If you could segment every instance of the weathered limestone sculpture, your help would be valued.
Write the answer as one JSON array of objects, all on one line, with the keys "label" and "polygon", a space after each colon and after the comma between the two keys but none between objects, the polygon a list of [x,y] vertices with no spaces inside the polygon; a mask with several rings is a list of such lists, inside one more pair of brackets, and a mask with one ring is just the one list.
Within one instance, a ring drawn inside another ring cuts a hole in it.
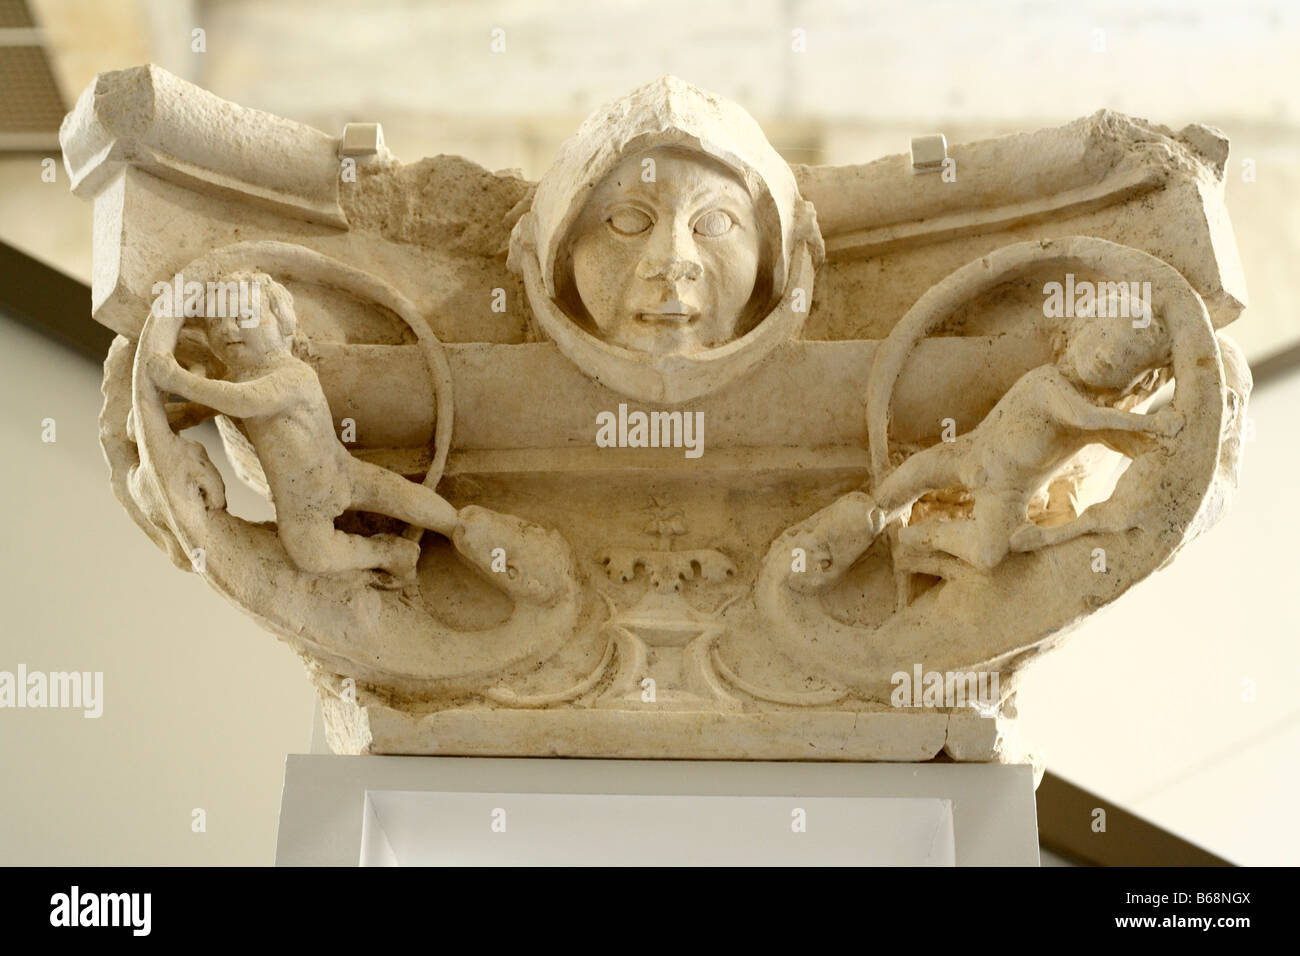
[{"label": "weathered limestone sculpture", "polygon": [[[483,548],[489,542],[508,544],[507,553],[528,564],[535,547],[502,518],[470,505],[461,515],[433,489],[408,481],[384,467],[354,458],[336,435],[328,401],[311,366],[291,353],[297,322],[289,292],[264,273],[224,276],[220,284],[252,290],[250,315],[205,316],[208,352],[226,369],[229,380],[211,380],[182,368],[173,353],[185,318],[166,311],[152,318],[144,372],[155,388],[181,395],[201,408],[240,419],[261,472],[260,484],[276,504],[276,529],[287,556],[299,569],[325,575],[380,569],[400,582],[413,578],[420,555],[418,538],[390,534],[358,535],[336,530],[334,522],[348,511],[385,515],[407,522],[416,531],[427,528],[453,538],[463,557],[487,573],[491,557]],[[544,602],[558,592],[558,582],[539,587],[536,576],[519,577],[517,565],[498,582],[506,590]],[[270,317],[261,316],[261,302],[269,305]]]},{"label": "weathered limestone sculpture", "polygon": [[[75,191],[96,203],[94,318],[120,333],[106,364],[101,434],[115,492],[132,518],[182,569],[194,570],[301,654],[319,691],[331,746],[339,752],[864,760],[1020,760],[1013,723],[1017,674],[1072,626],[1159,568],[1222,513],[1236,477],[1251,377],[1222,328],[1242,312],[1246,293],[1221,197],[1227,140],[1203,125],[1175,132],[1105,112],[1053,130],[958,146],[937,165],[896,156],[853,167],[790,167],[743,109],[667,76],[593,114],[537,185],[447,155],[404,166],[385,150],[375,127],[351,127],[342,139],[222,101],[152,66],[101,75],[65,122],[62,139]],[[221,474],[183,430],[214,416],[235,473],[274,504],[276,522],[258,525],[228,513]]]}]

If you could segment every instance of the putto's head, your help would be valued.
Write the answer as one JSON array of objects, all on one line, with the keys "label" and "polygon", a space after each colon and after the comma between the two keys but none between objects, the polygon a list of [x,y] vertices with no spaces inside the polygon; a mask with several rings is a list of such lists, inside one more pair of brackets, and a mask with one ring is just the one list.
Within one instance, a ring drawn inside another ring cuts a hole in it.
[{"label": "putto's head", "polygon": [[666,76],[597,111],[564,146],[557,161],[539,185],[530,210],[511,236],[511,268],[523,272],[523,258],[533,256],[548,295],[570,321],[607,345],[657,356],[688,355],[720,347],[750,331],[774,308],[785,289],[794,247],[802,240],[818,262],[822,247],[812,207],[800,198],[790,167],[771,147],[752,118],[737,106]]},{"label": "putto's head", "polygon": [[1135,326],[1129,317],[1090,316],[1074,318],[1057,343],[1057,365],[1066,376],[1089,388],[1106,391],[1128,392],[1152,372],[1170,363],[1171,341],[1163,318],[1153,315],[1147,324]]},{"label": "putto's head", "polygon": [[206,322],[208,343],[214,354],[229,368],[256,363],[274,355],[290,351],[295,347],[297,324],[291,293],[267,274],[258,272],[244,272],[225,275],[220,281],[228,286],[233,283],[238,289],[239,301],[248,307],[241,309],[222,309],[218,315],[208,315]]}]

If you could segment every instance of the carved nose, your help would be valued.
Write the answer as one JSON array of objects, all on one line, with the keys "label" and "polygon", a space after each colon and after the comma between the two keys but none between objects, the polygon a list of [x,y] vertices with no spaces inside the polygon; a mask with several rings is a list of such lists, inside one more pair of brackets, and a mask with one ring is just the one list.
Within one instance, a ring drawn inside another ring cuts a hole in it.
[{"label": "carved nose", "polygon": [[700,263],[679,257],[657,261],[643,260],[638,266],[637,275],[644,280],[662,279],[669,282],[692,281],[699,279],[703,271]]}]

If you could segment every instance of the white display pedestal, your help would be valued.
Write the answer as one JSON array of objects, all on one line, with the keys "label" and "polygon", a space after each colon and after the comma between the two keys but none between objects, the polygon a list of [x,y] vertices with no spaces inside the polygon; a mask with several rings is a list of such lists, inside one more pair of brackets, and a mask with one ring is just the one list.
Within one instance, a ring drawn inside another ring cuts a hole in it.
[{"label": "white display pedestal", "polygon": [[287,758],[276,860],[278,865],[1039,865],[1032,767],[1026,765],[577,760],[573,759],[292,755]]}]

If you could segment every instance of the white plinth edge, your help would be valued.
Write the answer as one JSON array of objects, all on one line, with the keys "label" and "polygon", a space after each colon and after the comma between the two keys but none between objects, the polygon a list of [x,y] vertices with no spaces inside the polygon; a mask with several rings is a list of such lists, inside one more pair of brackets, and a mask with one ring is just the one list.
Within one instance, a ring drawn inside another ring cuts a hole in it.
[{"label": "white plinth edge", "polygon": [[287,758],[276,859],[277,865],[662,865],[666,864],[945,865],[1039,865],[1033,771],[1030,765],[931,763],[833,763],[292,755]]}]

